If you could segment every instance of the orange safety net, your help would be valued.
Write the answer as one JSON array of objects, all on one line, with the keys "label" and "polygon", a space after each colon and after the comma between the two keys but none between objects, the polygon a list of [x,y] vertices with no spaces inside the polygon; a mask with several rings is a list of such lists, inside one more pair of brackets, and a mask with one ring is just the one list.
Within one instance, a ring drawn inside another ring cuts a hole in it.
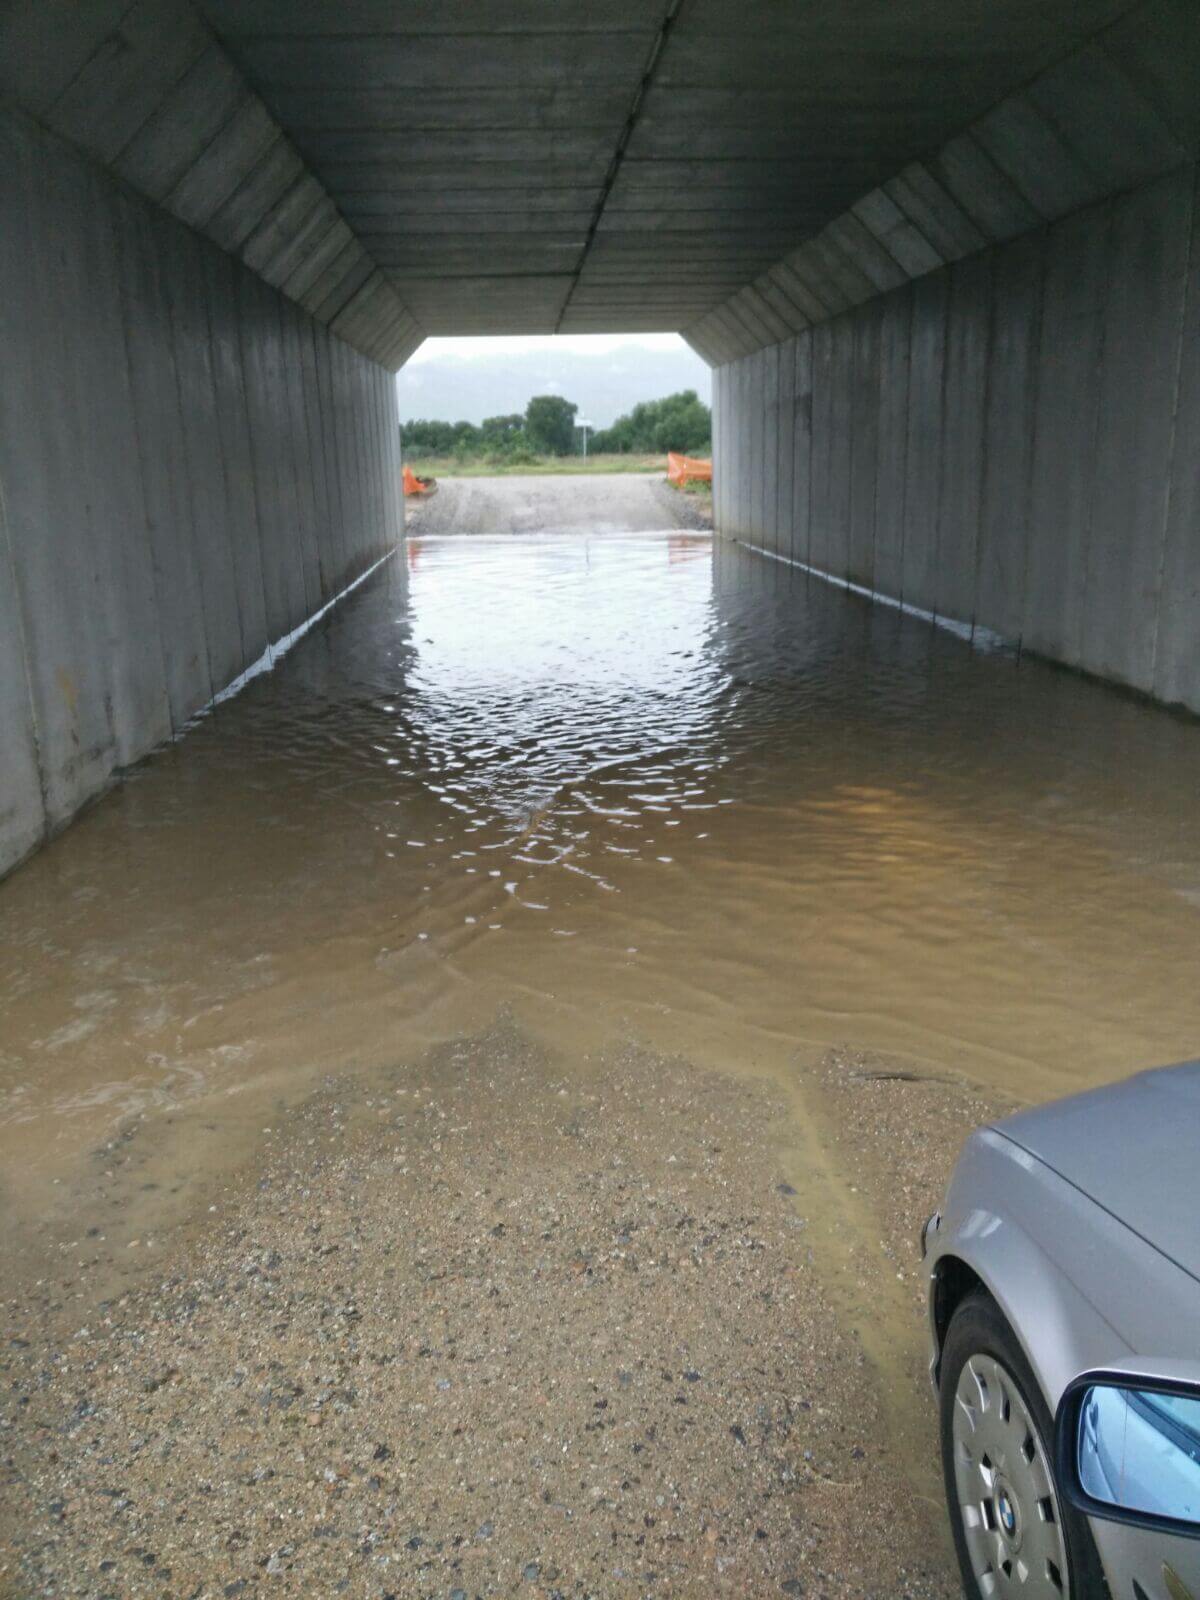
[{"label": "orange safety net", "polygon": [[433,485],[432,480],[425,480],[420,478],[412,472],[411,468],[405,465],[403,469],[403,487],[405,496],[422,495],[431,492]]},{"label": "orange safety net", "polygon": [[672,452],[668,452],[668,481],[677,487],[682,487],[688,480],[712,481],[712,461],[688,457]]}]

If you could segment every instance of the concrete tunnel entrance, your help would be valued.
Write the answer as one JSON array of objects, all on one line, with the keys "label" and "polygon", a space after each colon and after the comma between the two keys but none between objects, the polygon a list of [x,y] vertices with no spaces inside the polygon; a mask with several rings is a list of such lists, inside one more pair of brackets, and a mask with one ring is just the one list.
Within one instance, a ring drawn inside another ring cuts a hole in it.
[{"label": "concrete tunnel entrance", "polygon": [[[0,17],[0,1180],[6,1218],[0,1592],[448,1595],[806,1594],[949,1597],[959,1592],[937,1475],[913,1239],[967,1130],[1014,1107],[1196,1052],[1200,615],[1200,15],[1189,0],[804,5],[710,0],[345,0],[19,0]],[[542,486],[406,526],[394,375],[431,335],[678,331],[713,369],[714,529],[527,513]],[[286,660],[227,694],[301,632]]]},{"label": "concrete tunnel entrance", "polygon": [[399,538],[394,401],[386,375],[434,333],[678,329],[716,369],[719,531],[786,559],[1198,710],[1196,455],[1196,10],[1185,0],[1092,0],[1031,15],[1013,0],[977,13],[932,0],[908,12],[862,4],[831,19],[761,1],[755,18],[707,0],[546,7],[534,0],[375,7],[171,0],[63,5],[26,2],[6,8],[2,32],[4,440],[3,732],[8,758],[0,822],[0,863],[12,864]]}]

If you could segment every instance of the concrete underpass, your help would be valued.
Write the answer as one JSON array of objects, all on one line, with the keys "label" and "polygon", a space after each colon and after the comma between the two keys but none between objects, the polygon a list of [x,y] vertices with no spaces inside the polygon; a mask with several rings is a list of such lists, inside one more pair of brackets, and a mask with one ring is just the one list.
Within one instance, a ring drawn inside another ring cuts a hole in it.
[{"label": "concrete underpass", "polygon": [[[0,16],[0,1191],[5,1218],[0,1595],[815,1595],[944,1600],[959,1592],[941,1497],[913,1241],[968,1129],[1005,1110],[1200,1052],[1194,956],[1200,900],[1200,14],[1190,0],[805,5],[712,0],[15,0]],[[696,529],[662,486],[465,480],[406,526],[394,373],[435,335],[678,331],[714,370],[714,530]]]},{"label": "concrete underpass", "polygon": [[547,8],[538,5],[358,6],[103,4],[10,6],[4,21],[4,452],[3,729],[7,760],[0,857],[10,864],[344,587],[398,539],[395,412],[387,377],[430,333],[678,329],[716,366],[718,531],[821,571],[1198,710],[1195,316],[1196,22],[1187,0],[956,11],[933,0],[904,15],[872,6],[831,19],[769,5],[735,18],[719,2]]}]

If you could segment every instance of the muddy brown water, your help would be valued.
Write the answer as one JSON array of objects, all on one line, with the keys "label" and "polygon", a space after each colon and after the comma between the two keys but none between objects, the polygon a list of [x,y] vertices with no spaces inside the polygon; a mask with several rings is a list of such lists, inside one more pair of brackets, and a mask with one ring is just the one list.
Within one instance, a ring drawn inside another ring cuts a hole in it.
[{"label": "muddy brown water", "polygon": [[[281,662],[149,761],[0,887],[0,1155],[9,1295],[88,1225],[110,1247],[88,1293],[109,1293],[216,1200],[223,1182],[328,1074],[369,1074],[510,1018],[562,1061],[588,1059],[621,1042],[782,1089],[795,1109],[785,1139],[770,1131],[770,1162],[789,1175],[834,1295],[894,1397],[896,1439],[903,1442],[917,1401],[901,1376],[921,1343],[907,1291],[886,1270],[868,1288],[838,1261],[847,1237],[872,1241],[878,1216],[840,1167],[819,1065],[835,1047],[884,1057],[904,1073],[965,1085],[999,1106],[1037,1101],[1200,1052],[1200,729],[1191,722],[1029,659],[987,649],[706,536],[680,533],[414,539]],[[936,1474],[927,1462],[913,1470],[932,1501]]]}]

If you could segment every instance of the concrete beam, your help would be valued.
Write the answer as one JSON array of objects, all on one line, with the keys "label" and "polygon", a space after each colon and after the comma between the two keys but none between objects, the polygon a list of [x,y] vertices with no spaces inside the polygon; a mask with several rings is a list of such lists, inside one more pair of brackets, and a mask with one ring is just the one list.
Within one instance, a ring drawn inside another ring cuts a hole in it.
[{"label": "concrete beam", "polygon": [[944,260],[950,262],[982,249],[989,241],[929,169],[920,162],[912,163],[884,186],[885,191]]},{"label": "concrete beam", "polygon": [[872,286],[876,293],[885,292],[908,281],[908,275],[879,241],[852,212],[847,212],[828,226],[825,232],[826,237]]},{"label": "concrete beam", "polygon": [[1035,228],[1040,220],[1038,214],[974,136],[966,133],[947,143],[930,161],[930,168],[945,190],[987,239],[993,242],[1008,240]]},{"label": "concrete beam", "polygon": [[199,152],[164,199],[165,208],[198,231],[205,232],[222,206],[232,198],[265,158],[274,144],[282,144],[279,129],[261,102],[252,95],[244,101]]},{"label": "concrete beam", "polygon": [[1001,102],[974,129],[975,136],[1042,219],[1062,217],[1104,196],[1104,183],[1092,173],[1076,151],[1026,93]]},{"label": "concrete beam", "polygon": [[861,304],[872,297],[877,291],[873,280],[839,244],[827,228],[812,240],[806,248],[807,258],[813,261],[825,284],[832,285],[837,295],[849,306]]},{"label": "concrete beam", "polygon": [[811,287],[796,269],[790,258],[769,267],[766,274],[797,307],[810,324],[824,320],[831,313],[831,308]]},{"label": "concrete beam", "polygon": [[204,50],[113,161],[114,170],[135,188],[161,204],[194,164],[197,150],[205,150],[251,98],[247,85],[224,52],[213,43]]},{"label": "concrete beam", "polygon": [[765,274],[755,280],[754,289],[762,299],[772,310],[789,333],[799,332],[809,325],[809,319],[804,315],[776,281]]},{"label": "concrete beam", "polygon": [[880,188],[862,197],[852,209],[852,213],[911,278],[919,277],[944,264],[944,259],[921,230],[898,204],[893,196]]},{"label": "concrete beam", "polygon": [[[209,48],[209,34],[186,0],[135,0],[82,64],[44,117],[54,130],[91,153],[105,165],[112,165]],[[69,18],[50,15],[43,17],[44,26],[70,26]],[[23,103],[19,79],[10,86],[18,103]],[[18,61],[10,63],[14,76],[21,70]]]},{"label": "concrete beam", "polygon": [[1083,165],[1095,176],[1105,194],[1142,184],[1186,161],[1189,153],[1185,143],[1177,138],[1156,108],[1140,92],[1118,62],[1096,44],[1089,44],[1040,76],[1029,87],[1029,99],[1079,157]]},{"label": "concrete beam", "polygon": [[680,335],[687,344],[711,367],[717,366],[719,361],[715,348],[707,342],[701,334],[693,330],[682,330]]}]

